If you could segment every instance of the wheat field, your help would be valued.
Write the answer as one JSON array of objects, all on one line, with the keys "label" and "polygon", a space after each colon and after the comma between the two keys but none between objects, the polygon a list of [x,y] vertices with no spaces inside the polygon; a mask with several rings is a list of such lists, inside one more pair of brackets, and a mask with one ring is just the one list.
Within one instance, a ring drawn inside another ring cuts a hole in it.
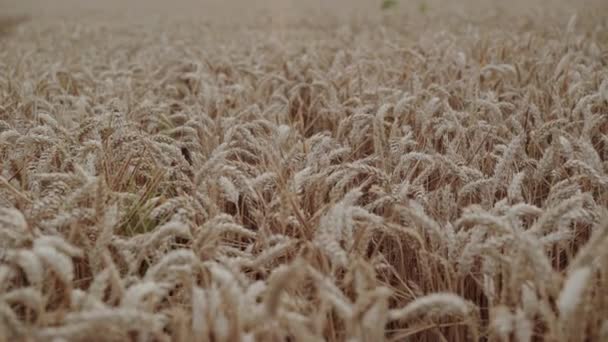
[{"label": "wheat field", "polygon": [[386,2],[368,0],[302,1],[287,0],[47,1],[24,0],[13,6],[0,6],[0,341],[505,341],[608,341],[608,3],[601,1],[406,0]]}]

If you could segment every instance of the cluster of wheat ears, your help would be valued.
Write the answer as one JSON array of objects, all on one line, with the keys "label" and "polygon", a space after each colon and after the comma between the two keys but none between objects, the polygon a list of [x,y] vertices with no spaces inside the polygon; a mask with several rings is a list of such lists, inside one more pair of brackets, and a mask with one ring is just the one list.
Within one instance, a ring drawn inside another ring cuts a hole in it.
[{"label": "cluster of wheat ears", "polygon": [[0,38],[0,341],[383,341],[608,341],[608,21],[588,16],[560,17],[546,26],[522,19],[491,30],[488,24],[470,22],[453,31],[426,31],[433,21],[418,20],[418,31],[409,31],[402,18],[388,16],[372,26],[360,20],[341,25],[307,19],[287,23],[261,19],[252,24],[214,26],[186,20],[170,24],[117,24],[109,18],[92,22],[30,19]]}]

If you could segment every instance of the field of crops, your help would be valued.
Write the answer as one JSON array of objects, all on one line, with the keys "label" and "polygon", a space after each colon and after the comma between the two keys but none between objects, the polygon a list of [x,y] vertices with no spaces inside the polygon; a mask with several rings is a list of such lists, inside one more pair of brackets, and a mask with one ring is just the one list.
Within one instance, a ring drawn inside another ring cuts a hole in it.
[{"label": "field of crops", "polygon": [[0,341],[427,341],[608,341],[608,1],[359,0],[311,1],[280,0],[58,1],[24,0],[11,5],[0,2]]}]

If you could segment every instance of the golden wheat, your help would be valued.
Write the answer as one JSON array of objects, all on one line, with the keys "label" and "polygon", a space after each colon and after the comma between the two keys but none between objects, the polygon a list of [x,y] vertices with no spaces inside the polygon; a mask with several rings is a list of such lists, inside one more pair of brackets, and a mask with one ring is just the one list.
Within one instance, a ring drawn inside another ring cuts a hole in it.
[{"label": "golden wheat", "polygon": [[374,1],[299,2],[268,0],[253,3],[205,1],[198,5],[186,0],[92,4],[61,2],[18,5],[30,15],[0,17],[0,341],[384,341],[600,341],[608,339],[608,33],[605,2],[483,1],[402,1],[384,10]]}]

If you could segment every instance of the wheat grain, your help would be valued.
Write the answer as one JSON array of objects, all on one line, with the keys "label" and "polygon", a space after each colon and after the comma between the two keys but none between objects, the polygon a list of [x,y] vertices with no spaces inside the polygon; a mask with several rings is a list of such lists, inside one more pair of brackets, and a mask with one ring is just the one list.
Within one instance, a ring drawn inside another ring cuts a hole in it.
[{"label": "wheat grain", "polygon": [[557,302],[558,309],[563,317],[567,317],[573,313],[581,299],[587,285],[589,278],[592,274],[592,270],[589,268],[583,268],[571,271],[563,287]]}]

